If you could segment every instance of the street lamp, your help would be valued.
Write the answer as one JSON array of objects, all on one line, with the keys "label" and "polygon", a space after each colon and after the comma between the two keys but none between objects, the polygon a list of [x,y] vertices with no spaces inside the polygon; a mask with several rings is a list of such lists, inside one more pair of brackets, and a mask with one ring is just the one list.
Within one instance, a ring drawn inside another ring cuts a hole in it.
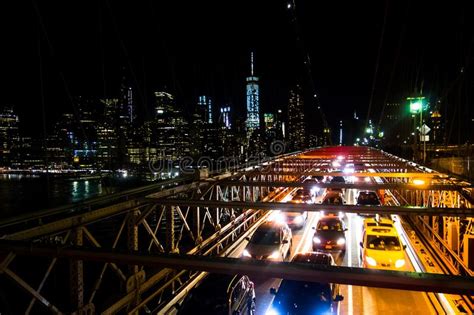
[{"label": "street lamp", "polygon": [[[421,140],[422,131],[423,117],[423,109],[425,101],[425,97],[421,96],[419,97],[408,97],[407,100],[409,103],[410,113],[415,114],[420,113],[419,130],[420,142]],[[426,159],[426,139],[424,134],[423,136],[423,163],[425,163]],[[415,143],[415,147],[417,147],[416,144],[416,139],[417,135],[416,134],[416,130],[414,130],[415,132],[415,137],[414,139]]]}]

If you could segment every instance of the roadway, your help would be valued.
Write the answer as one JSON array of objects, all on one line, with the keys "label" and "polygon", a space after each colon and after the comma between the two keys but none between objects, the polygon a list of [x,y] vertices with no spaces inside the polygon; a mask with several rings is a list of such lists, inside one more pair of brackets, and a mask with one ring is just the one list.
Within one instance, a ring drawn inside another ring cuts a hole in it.
[{"label": "roadway", "polygon": [[[426,293],[400,290],[383,289],[343,285],[341,288],[341,293],[345,299],[340,303],[338,313],[345,314],[437,314],[436,310]],[[348,214],[344,219],[348,230],[346,233],[346,251],[343,257],[340,253],[333,253],[333,257],[338,265],[353,267],[360,267],[360,257],[359,244],[362,231],[363,219],[355,214]],[[312,251],[312,243],[313,231],[312,227],[316,226],[319,216],[317,213],[309,213],[307,221],[303,229],[297,230],[293,230],[293,245],[291,251],[291,257],[300,252]],[[264,315],[271,304],[273,297],[269,292],[270,288],[278,288],[282,279],[266,278],[254,278],[251,278],[255,285],[257,304],[257,315]],[[357,189],[348,189],[345,194],[345,198],[348,204],[354,204]],[[410,271],[414,271],[414,267],[406,253],[406,260],[411,262],[407,268]],[[247,241],[241,245],[241,251],[245,248]]]}]

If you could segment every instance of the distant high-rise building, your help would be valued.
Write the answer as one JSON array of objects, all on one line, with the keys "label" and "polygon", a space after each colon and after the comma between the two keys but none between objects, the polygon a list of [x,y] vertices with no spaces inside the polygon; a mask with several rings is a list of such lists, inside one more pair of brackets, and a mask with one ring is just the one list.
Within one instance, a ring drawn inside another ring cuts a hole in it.
[{"label": "distant high-rise building", "polygon": [[275,128],[279,136],[277,137],[281,140],[284,140],[286,136],[286,127],[285,120],[283,116],[284,114],[282,109],[278,109],[275,115],[275,124],[274,122]]},{"label": "distant high-rise building", "polygon": [[189,135],[188,124],[183,115],[181,108],[177,105],[173,96],[166,92],[155,92],[156,111],[152,138],[153,138],[152,142],[158,150],[158,158],[170,161],[178,160],[189,153]]},{"label": "distant high-rise building", "polygon": [[18,147],[20,143],[19,130],[19,120],[18,115],[16,115],[12,107],[5,107],[0,113],[0,166],[10,166],[15,159],[15,151]]},{"label": "distant high-rise building", "polygon": [[77,109],[72,116],[73,120],[72,125],[73,123],[72,131],[74,135],[73,159],[77,161],[77,165],[84,167],[90,167],[95,162],[96,156],[97,132],[98,118],[99,116],[97,111],[98,107],[97,100],[80,96],[74,98],[75,105]]},{"label": "distant high-rise building", "polygon": [[247,85],[246,86],[247,115],[246,127],[249,134],[260,127],[259,102],[259,83],[258,85],[259,78],[254,75],[254,62],[253,51],[251,54],[251,72],[250,76],[246,78]]},{"label": "distant high-rise building", "polygon": [[304,105],[301,88],[298,84],[295,88],[290,90],[289,100],[288,107],[288,139],[292,147],[297,150],[304,149],[306,144],[306,133],[304,113]]},{"label": "distant high-rise building", "polygon": [[129,87],[127,93],[127,105],[129,120],[130,123],[134,123],[133,122],[135,118],[134,106],[133,99],[133,91],[131,87]]},{"label": "distant high-rise building", "polygon": [[339,125],[339,145],[343,145],[343,124],[342,120],[340,120]]},{"label": "distant high-rise building", "polygon": [[309,137],[309,147],[312,148],[317,147],[318,145],[318,136],[314,134],[310,134]]},{"label": "distant high-rise building", "polygon": [[198,97],[198,105],[202,108],[204,109],[205,115],[205,119],[207,123],[212,124],[213,122],[212,102],[210,98],[204,95]]},{"label": "distant high-rise building", "polygon": [[430,139],[431,143],[436,144],[443,144],[444,142],[444,133],[442,121],[442,116],[439,111],[439,110],[435,109],[431,114],[430,116],[431,120],[430,122],[432,130],[432,139]]},{"label": "distant high-rise building", "polygon": [[266,113],[265,112],[264,117],[265,130],[270,130],[274,128],[275,128],[275,118],[274,114],[270,113]]},{"label": "distant high-rise building", "polygon": [[[120,105],[119,116],[124,122],[128,124],[132,124],[135,117],[134,109],[133,96],[133,91],[127,79],[127,74],[123,74],[120,89]],[[125,73],[125,68],[121,69]]]},{"label": "distant high-rise building", "polygon": [[155,117],[159,119],[164,116],[163,115],[171,113],[174,111],[174,97],[170,93],[164,92],[156,92],[154,93],[155,97]]},{"label": "distant high-rise building", "polygon": [[190,153],[192,157],[199,158],[203,154],[204,148],[204,142],[206,131],[207,121],[205,120],[206,112],[205,108],[198,103],[192,116],[190,128],[190,134],[193,135],[193,141],[190,142]]},{"label": "distant high-rise building", "polygon": [[327,127],[323,129],[323,136],[318,140],[318,144],[323,146],[328,145],[329,145],[330,142],[331,130],[329,127]]},{"label": "distant high-rise building", "polygon": [[117,132],[116,133],[119,124],[120,102],[118,98],[106,98],[102,99],[99,99],[104,108],[104,117],[101,124],[97,125],[97,156],[99,165],[103,168],[108,169],[113,169],[117,167],[116,162],[118,156],[119,138]]},{"label": "distant high-rise building", "polygon": [[226,107],[221,107],[220,112],[221,110],[221,119],[222,123],[225,128],[229,129],[231,128],[230,115],[230,107],[228,106]]}]

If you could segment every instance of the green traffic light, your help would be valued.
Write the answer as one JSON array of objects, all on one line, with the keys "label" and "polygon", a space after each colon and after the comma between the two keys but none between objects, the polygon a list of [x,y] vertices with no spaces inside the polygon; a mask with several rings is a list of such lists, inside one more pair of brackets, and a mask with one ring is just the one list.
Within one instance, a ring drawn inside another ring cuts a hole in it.
[{"label": "green traffic light", "polygon": [[422,106],[422,102],[420,101],[416,101],[418,102],[411,103],[410,106],[410,112],[413,113],[417,113],[421,110]]},{"label": "green traffic light", "polygon": [[418,113],[423,110],[424,104],[424,97],[410,97],[406,99],[410,102],[409,104],[411,113]]}]

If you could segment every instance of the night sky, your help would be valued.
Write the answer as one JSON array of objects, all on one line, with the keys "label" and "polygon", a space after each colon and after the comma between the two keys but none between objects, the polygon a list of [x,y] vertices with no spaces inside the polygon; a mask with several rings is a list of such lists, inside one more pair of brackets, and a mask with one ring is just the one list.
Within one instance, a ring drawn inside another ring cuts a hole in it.
[{"label": "night sky", "polygon": [[[261,79],[261,105],[264,111],[286,107],[289,87],[299,81],[308,95],[313,94],[303,66],[303,53],[296,39],[299,35],[311,60],[311,70],[320,101],[330,124],[353,115],[354,109],[365,120],[371,92],[385,12],[387,9],[386,24],[371,114],[371,119],[378,121],[383,101],[398,101],[423,84],[423,93],[433,100],[443,97],[444,111],[449,113],[458,102],[470,121],[469,103],[472,99],[473,82],[470,65],[473,58],[473,14],[464,3],[449,2],[449,6],[429,2],[389,1],[330,1],[296,0],[296,11],[300,32],[296,33],[285,1],[131,1],[127,2],[107,0],[87,1],[11,1],[3,5],[0,15],[2,46],[1,70],[4,80],[0,105],[14,105],[20,116],[24,133],[34,133],[41,128],[41,89],[44,94],[47,124],[51,125],[61,113],[74,111],[70,97],[81,95],[88,97],[118,96],[121,78],[125,73],[134,89],[137,108],[143,118],[152,111],[152,91],[165,89],[176,95],[180,104],[190,111],[201,93],[211,95],[218,106],[229,104],[237,115],[245,114],[245,78],[249,73],[249,51],[255,51],[256,73]],[[306,115],[317,124],[315,105],[308,101],[306,105]],[[43,90],[40,84],[40,64],[43,70]],[[460,79],[460,69],[465,69]]]}]

